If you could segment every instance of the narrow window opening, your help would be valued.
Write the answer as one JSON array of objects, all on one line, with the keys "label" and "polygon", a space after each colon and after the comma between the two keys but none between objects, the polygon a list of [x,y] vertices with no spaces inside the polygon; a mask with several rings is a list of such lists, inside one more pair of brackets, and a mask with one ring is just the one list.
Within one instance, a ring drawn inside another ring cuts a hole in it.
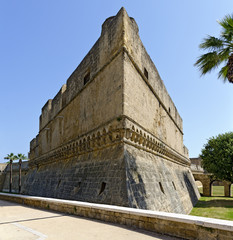
[{"label": "narrow window opening", "polygon": [[144,68],[144,74],[147,79],[148,79],[149,75],[148,77],[148,72],[146,68]]},{"label": "narrow window opening", "polygon": [[103,193],[105,189],[106,185],[106,183],[104,182],[102,182],[101,187],[99,194],[99,195]]},{"label": "narrow window opening", "polygon": [[74,187],[73,192],[75,194],[77,194],[79,191],[81,187],[81,182],[79,182],[78,181],[77,186]]},{"label": "narrow window opening", "polygon": [[60,178],[57,185],[57,188],[60,186],[61,180]]},{"label": "narrow window opening", "polygon": [[169,108],[169,114],[171,111],[170,106]]},{"label": "narrow window opening", "polygon": [[172,182],[173,186],[176,191],[176,187],[173,181]]},{"label": "narrow window opening", "polygon": [[89,72],[85,75],[84,80],[84,86],[90,79],[90,72]]},{"label": "narrow window opening", "polygon": [[184,189],[184,185],[182,181],[181,180],[181,184]]},{"label": "narrow window opening", "polygon": [[160,189],[165,195],[164,189],[160,181],[159,183]]}]

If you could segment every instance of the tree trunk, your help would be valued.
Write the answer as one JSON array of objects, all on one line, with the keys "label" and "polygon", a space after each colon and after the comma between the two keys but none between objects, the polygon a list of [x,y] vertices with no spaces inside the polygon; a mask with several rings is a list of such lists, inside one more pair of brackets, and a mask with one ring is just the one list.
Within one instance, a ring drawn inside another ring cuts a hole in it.
[{"label": "tree trunk", "polygon": [[19,194],[21,191],[21,169],[22,161],[23,160],[19,159]]},{"label": "tree trunk", "polygon": [[9,191],[11,194],[12,190],[12,161],[10,158],[10,178]]},{"label": "tree trunk", "polygon": [[227,73],[227,78],[230,83],[233,83],[233,55],[232,53],[228,59],[228,63],[227,64],[228,68]]}]

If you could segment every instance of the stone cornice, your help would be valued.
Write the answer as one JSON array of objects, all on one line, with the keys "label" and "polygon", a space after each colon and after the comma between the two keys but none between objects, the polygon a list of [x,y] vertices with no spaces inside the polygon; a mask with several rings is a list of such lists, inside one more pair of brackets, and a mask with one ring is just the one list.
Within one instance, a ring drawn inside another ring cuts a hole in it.
[{"label": "stone cornice", "polygon": [[63,145],[40,156],[29,161],[29,167],[35,166],[42,165],[75,157],[91,152],[100,150],[114,145],[121,144],[128,144],[137,148],[151,153],[155,155],[160,156],[170,161],[175,162],[179,164],[189,166],[191,161],[167,145],[150,133],[141,127],[137,124],[133,122],[125,116],[122,116],[103,126],[87,133]]}]

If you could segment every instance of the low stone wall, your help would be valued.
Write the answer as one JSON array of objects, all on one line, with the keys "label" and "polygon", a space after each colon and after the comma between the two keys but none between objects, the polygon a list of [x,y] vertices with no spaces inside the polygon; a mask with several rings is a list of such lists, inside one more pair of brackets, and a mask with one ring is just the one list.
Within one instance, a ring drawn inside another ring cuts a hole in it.
[{"label": "low stone wall", "polygon": [[6,163],[0,163],[0,191],[2,191],[5,180],[6,174],[6,169],[8,164]]},{"label": "low stone wall", "polygon": [[[5,168],[3,170],[0,174],[0,191],[9,192],[10,174],[10,164],[5,164]],[[18,193],[19,189],[19,166],[18,162],[12,164],[12,192],[17,193]],[[28,161],[24,161],[22,162],[21,171],[21,184],[23,185],[25,181],[26,175],[28,171]]]},{"label": "low stone wall", "polygon": [[6,174],[3,172],[1,172],[0,175],[0,192],[3,188],[4,182],[5,182],[5,178]]},{"label": "low stone wall", "polygon": [[62,212],[79,216],[102,220],[103,221],[125,225],[131,227],[147,230],[167,235],[179,237],[186,239],[215,240],[233,240],[233,221],[229,221],[207,218],[179,214],[160,212],[130,208],[108,205],[74,201],[39,197],[25,196],[14,194],[10,194],[0,193],[0,199],[19,203],[34,207]]}]

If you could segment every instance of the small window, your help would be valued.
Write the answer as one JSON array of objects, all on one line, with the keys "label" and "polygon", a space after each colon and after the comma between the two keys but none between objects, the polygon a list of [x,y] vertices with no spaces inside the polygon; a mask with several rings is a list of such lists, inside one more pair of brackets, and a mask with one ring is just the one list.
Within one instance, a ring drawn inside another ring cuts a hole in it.
[{"label": "small window", "polygon": [[144,68],[144,74],[147,79],[148,79],[148,72],[146,68]]},{"label": "small window", "polygon": [[90,72],[89,72],[85,75],[84,80],[84,86],[90,79]]},{"label": "small window", "polygon": [[169,114],[171,111],[170,106],[169,108]]},{"label": "small window", "polygon": [[159,183],[160,189],[165,195],[164,189],[160,181]]}]

